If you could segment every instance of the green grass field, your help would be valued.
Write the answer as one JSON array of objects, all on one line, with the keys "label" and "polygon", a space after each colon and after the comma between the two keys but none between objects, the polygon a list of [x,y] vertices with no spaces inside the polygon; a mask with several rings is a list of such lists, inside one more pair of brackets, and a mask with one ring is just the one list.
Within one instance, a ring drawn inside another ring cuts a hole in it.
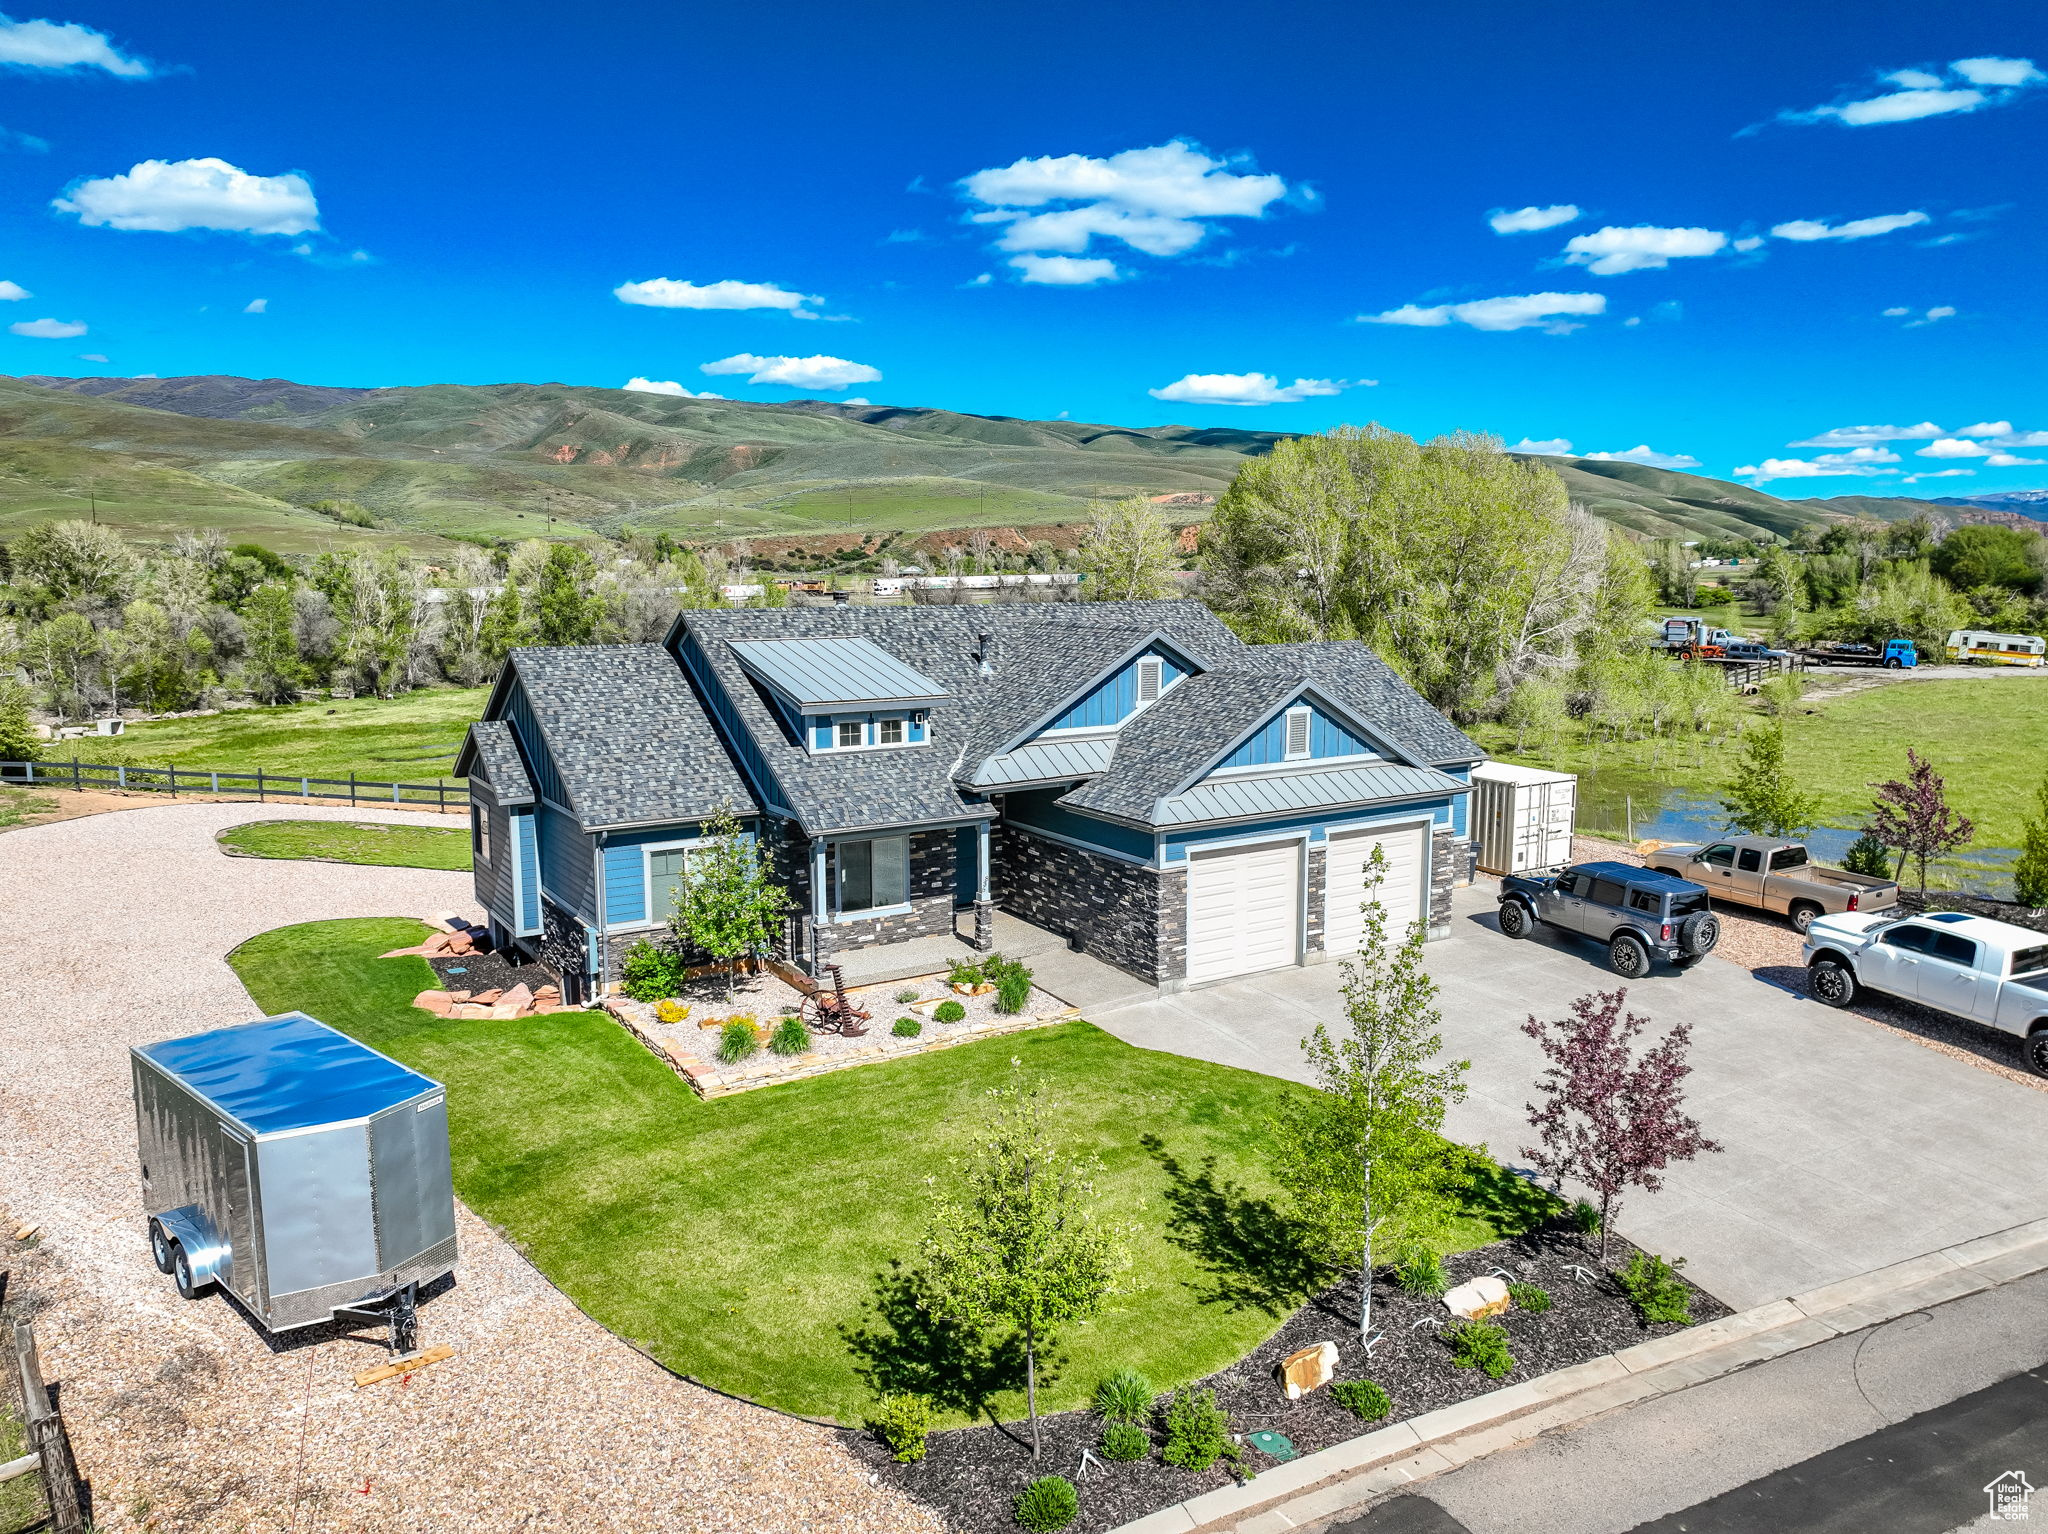
[{"label": "green grass field", "polygon": [[117,737],[88,739],[51,747],[47,758],[144,766],[171,766],[306,776],[357,776],[369,779],[429,783],[449,775],[469,723],[480,717],[488,689],[429,689],[390,699],[364,698],[226,711],[217,715],[136,724]]},{"label": "green grass field", "polygon": [[56,801],[25,790],[0,790],[0,831],[20,825],[29,817],[53,808]]},{"label": "green grass field", "polygon": [[[1011,1058],[1055,1088],[1071,1143],[1102,1156],[1105,1213],[1138,1224],[1132,1292],[1113,1313],[1066,1336],[1066,1362],[1040,1403],[1055,1409],[1080,1405],[1108,1369],[1129,1363],[1165,1386],[1218,1369],[1263,1340],[1296,1304],[1309,1277],[1285,1248],[1269,1197],[1267,1124],[1288,1084],[1260,1075],[1132,1048],[1079,1021],[896,1062],[854,1069],[706,1103],[608,1017],[580,1011],[512,1022],[439,1020],[408,1005],[435,977],[423,959],[374,956],[418,941],[426,929],[415,920],[371,919],[291,926],[253,938],[229,958],[263,1012],[302,1009],[448,1085],[457,1192],[592,1315],[678,1371],[783,1408],[859,1422],[876,1392],[987,1377],[981,1396],[1006,1417],[1022,1414],[1007,1364],[934,1359],[934,1340],[891,1283],[892,1265],[912,1257],[923,1222],[925,1178],[949,1176],[969,1144],[982,1094],[1013,1077]],[[1488,1180],[1455,1234],[1469,1247],[1538,1217],[1528,1186],[1503,1174]]]},{"label": "green grass field", "polygon": [[469,830],[368,822],[364,823],[321,820],[278,820],[248,823],[220,833],[217,840],[242,855],[279,860],[313,860],[353,864],[467,871],[472,867]]},{"label": "green grass field", "polygon": [[[36,1475],[30,1474],[0,1484],[0,1534],[15,1534],[43,1526],[48,1513]],[[0,1463],[6,1463],[28,1452],[26,1431],[12,1396],[11,1386],[6,1395],[0,1397]],[[8,1367],[12,1368],[11,1355]]]}]

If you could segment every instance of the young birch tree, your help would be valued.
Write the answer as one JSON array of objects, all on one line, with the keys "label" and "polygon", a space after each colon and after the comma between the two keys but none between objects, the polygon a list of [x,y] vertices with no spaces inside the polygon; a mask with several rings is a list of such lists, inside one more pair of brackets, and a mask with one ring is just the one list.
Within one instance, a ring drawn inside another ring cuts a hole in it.
[{"label": "young birch tree", "polygon": [[1346,1031],[1335,1038],[1321,1022],[1301,1045],[1316,1076],[1316,1090],[1287,1099],[1277,1125],[1276,1176],[1291,1197],[1297,1221],[1316,1253],[1333,1265],[1360,1264],[1360,1338],[1369,1340],[1372,1320],[1372,1282],[1376,1253],[1411,1242],[1436,1226],[1447,1211],[1452,1149],[1440,1134],[1446,1108],[1463,1099],[1469,1060],[1433,1066],[1442,1046],[1436,984],[1422,966],[1423,923],[1418,920],[1397,947],[1388,942],[1386,909],[1374,897],[1388,867],[1384,852],[1376,847],[1367,866],[1364,926],[1357,956],[1343,962]]},{"label": "young birch tree", "polygon": [[1012,1327],[1023,1341],[1033,1458],[1043,1449],[1036,1400],[1039,1361],[1064,1327],[1092,1318],[1118,1293],[1128,1264],[1129,1228],[1105,1224],[1096,1217],[1093,1177],[1101,1171],[1099,1159],[1066,1153],[1053,1138],[1042,1088],[1019,1081],[990,1093],[989,1106],[957,1194],[932,1183],[928,1228],[922,1244],[926,1302],[937,1315],[978,1331]]},{"label": "young birch tree", "polygon": [[766,951],[775,941],[776,925],[791,903],[783,889],[774,882],[768,857],[744,832],[730,809],[719,809],[706,824],[711,845],[689,855],[670,926],[676,935],[704,951],[724,966],[727,1000],[733,995],[735,963],[741,958]]}]

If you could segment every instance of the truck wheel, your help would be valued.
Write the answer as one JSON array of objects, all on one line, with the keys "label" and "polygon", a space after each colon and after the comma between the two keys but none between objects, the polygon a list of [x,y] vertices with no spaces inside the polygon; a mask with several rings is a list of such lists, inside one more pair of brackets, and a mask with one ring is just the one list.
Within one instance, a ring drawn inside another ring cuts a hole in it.
[{"label": "truck wheel", "polygon": [[1509,938],[1522,939],[1529,936],[1533,926],[1531,914],[1526,906],[1519,899],[1502,902],[1499,912],[1498,921],[1500,931]]},{"label": "truck wheel", "polygon": [[1632,934],[1624,932],[1615,934],[1609,945],[1609,963],[1614,972],[1626,979],[1637,979],[1648,973],[1650,966],[1650,956],[1642,942]]},{"label": "truck wheel", "polygon": [[1821,906],[1807,901],[1792,903],[1788,910],[1788,916],[1796,931],[1802,934],[1806,933],[1814,920],[1824,914]]},{"label": "truck wheel", "polygon": [[1809,968],[1809,994],[1815,999],[1831,1007],[1842,1008],[1852,1004],[1857,992],[1857,984],[1852,973],[1836,960],[1823,958],[1815,961]]},{"label": "truck wheel", "polygon": [[200,1298],[212,1285],[195,1283],[189,1257],[180,1243],[172,1241],[174,1282],[180,1296],[188,1300]]},{"label": "truck wheel", "polygon": [[154,1261],[159,1271],[168,1275],[174,1271],[174,1258],[178,1245],[167,1233],[157,1219],[151,1219],[149,1223],[149,1237]]},{"label": "truck wheel", "polygon": [[1683,919],[1678,932],[1678,942],[1682,952],[1689,956],[1698,957],[1711,953],[1718,943],[1721,927],[1717,916],[1708,911],[1695,913]]},{"label": "truck wheel", "polygon": [[2026,1062],[2030,1069],[2039,1075],[2048,1076],[2048,1025],[2036,1028],[2027,1038],[2024,1050]]},{"label": "truck wheel", "polygon": [[1890,669],[1902,669],[1903,665],[1902,661],[1896,658],[1889,658],[1884,661],[1885,668]]}]

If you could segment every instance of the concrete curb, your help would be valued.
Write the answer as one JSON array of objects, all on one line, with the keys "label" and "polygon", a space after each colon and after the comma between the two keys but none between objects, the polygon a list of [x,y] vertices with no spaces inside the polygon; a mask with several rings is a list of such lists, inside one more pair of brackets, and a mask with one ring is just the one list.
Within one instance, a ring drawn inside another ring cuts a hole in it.
[{"label": "concrete curb", "polygon": [[1210,1491],[1119,1527],[1112,1534],[1273,1534],[1345,1515],[1389,1491],[1538,1436],[1913,1312],[2048,1270],[2048,1219],[2042,1219],[1839,1281],[1419,1416],[1262,1472],[1251,1482]]}]

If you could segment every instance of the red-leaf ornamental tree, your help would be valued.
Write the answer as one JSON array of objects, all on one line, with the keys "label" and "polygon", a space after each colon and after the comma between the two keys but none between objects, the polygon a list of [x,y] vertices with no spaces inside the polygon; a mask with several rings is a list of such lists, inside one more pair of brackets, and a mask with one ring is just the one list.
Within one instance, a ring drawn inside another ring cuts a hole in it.
[{"label": "red-leaf ornamental tree", "polygon": [[1928,862],[1968,844],[1975,832],[1974,822],[1952,810],[1945,798],[1945,780],[1923,759],[1908,748],[1909,777],[1904,780],[1890,780],[1873,785],[1876,791],[1871,833],[1886,846],[1899,854],[1899,874],[1909,856],[1915,861],[1920,894],[1926,893]]},{"label": "red-leaf ornamental tree", "polygon": [[1527,1104],[1529,1121],[1540,1143],[1521,1152],[1536,1168],[1556,1180],[1571,1179],[1590,1189],[1597,1198],[1601,1218],[1599,1258],[1606,1262],[1612,1218],[1626,1189],[1659,1190],[1664,1168],[1722,1148],[1702,1135],[1699,1123],[1683,1112],[1681,1083],[1689,1073],[1690,1024],[1681,1022],[1639,1055],[1635,1048],[1650,1020],[1625,1010],[1626,989],[1584,995],[1573,1002],[1570,1016],[1552,1023],[1529,1017],[1522,1030],[1537,1041],[1550,1063],[1536,1084],[1542,1102]]}]

